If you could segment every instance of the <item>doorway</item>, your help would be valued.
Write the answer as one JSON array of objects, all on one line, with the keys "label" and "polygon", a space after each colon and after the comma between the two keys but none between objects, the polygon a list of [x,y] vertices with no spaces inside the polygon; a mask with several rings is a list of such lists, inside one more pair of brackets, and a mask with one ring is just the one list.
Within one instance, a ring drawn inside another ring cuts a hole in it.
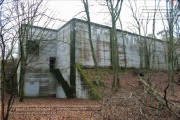
[{"label": "doorway", "polygon": [[56,58],[54,57],[50,57],[49,62],[49,67],[50,71],[54,69],[55,69]]}]

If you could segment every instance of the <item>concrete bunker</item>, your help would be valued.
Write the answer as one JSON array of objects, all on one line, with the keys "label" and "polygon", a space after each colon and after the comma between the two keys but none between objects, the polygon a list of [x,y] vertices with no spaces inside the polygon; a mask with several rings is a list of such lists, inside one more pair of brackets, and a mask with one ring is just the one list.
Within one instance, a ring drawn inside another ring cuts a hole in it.
[{"label": "concrete bunker", "polygon": [[[84,88],[84,83],[81,79],[81,75],[78,70],[73,65],[78,64],[85,68],[93,68],[94,66],[93,60],[91,54],[90,46],[88,40],[88,35],[87,22],[79,19],[74,18],[68,22],[63,26],[59,29],[55,30],[36,26],[23,25],[28,28],[25,38],[25,46],[27,46],[27,51],[26,50],[27,59],[26,63],[27,63],[25,76],[24,83],[24,95],[36,97],[37,96],[55,96],[58,98],[69,98],[73,97],[89,99],[88,90],[85,86]],[[153,56],[151,55],[149,59],[151,69],[163,70],[167,70],[167,51],[166,49],[167,43],[158,39],[154,39],[147,37],[140,36],[126,31],[117,30],[118,38],[118,51],[119,63],[123,68],[125,65],[125,58],[124,53],[126,50],[126,61],[128,67],[140,68],[140,59],[144,60],[143,61],[143,68],[147,67],[145,56],[146,54],[146,50],[153,50]],[[111,29],[110,27],[94,23],[92,23],[92,38],[93,44],[98,62],[98,67],[111,67],[111,48],[110,43]],[[140,46],[143,42],[143,53],[140,53]],[[17,74],[19,79],[20,74],[20,69]],[[180,57],[178,57],[176,61],[180,61]],[[123,45],[125,45],[125,49],[123,49]],[[149,44],[153,41],[154,44]],[[30,47],[28,47],[29,43]]]}]

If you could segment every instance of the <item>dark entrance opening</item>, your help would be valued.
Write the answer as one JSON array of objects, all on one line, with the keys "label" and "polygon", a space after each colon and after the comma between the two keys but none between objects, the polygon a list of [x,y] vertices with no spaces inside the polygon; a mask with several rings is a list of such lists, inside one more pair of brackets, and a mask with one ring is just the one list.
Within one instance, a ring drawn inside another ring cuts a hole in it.
[{"label": "dark entrance opening", "polygon": [[55,57],[50,57],[49,62],[49,67],[50,71],[54,69],[55,69],[55,65],[56,59]]}]

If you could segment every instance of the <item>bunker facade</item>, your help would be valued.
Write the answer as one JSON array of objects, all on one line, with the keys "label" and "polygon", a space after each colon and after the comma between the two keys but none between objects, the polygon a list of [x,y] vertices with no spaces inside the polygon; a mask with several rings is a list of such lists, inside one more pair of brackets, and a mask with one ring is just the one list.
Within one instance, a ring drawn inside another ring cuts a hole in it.
[{"label": "bunker facade", "polygon": [[[93,68],[94,64],[90,47],[89,39],[88,34],[88,27],[87,22],[79,19],[72,19],[59,29],[56,30],[44,28],[36,26],[31,26],[23,25],[28,28],[25,37],[25,46],[27,59],[26,62],[27,64],[24,81],[24,95],[36,97],[37,96],[50,96],[52,95],[58,98],[65,98],[70,97],[68,91],[72,91],[75,97],[80,98],[89,98],[88,89],[82,80],[80,74],[74,65],[77,64],[81,65],[84,68]],[[167,62],[168,58],[167,49],[167,42],[160,40],[142,36],[125,31],[119,30],[117,28],[117,35],[119,63],[120,67],[141,68],[148,68],[158,70],[167,70]],[[110,27],[94,23],[91,23],[92,40],[96,58],[99,67],[111,67],[111,29]],[[175,63],[180,61],[180,57],[177,58]],[[21,74],[19,69],[18,74],[18,79]]]}]

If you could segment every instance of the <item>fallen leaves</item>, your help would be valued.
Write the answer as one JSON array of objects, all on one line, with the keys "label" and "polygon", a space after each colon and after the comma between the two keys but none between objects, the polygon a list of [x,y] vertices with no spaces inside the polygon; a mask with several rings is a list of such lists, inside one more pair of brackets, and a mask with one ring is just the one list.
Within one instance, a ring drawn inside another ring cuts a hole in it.
[{"label": "fallen leaves", "polygon": [[[120,78],[121,87],[118,92],[112,91],[111,86],[112,79],[113,73],[112,75],[112,70],[102,69],[100,72],[100,80],[105,83],[105,88],[97,88],[101,93],[103,97],[102,100],[95,101],[91,100],[77,99],[60,99],[49,97],[29,98],[25,98],[23,102],[18,102],[17,97],[15,100],[10,113],[10,120],[90,120],[113,119],[117,119],[115,118],[122,119],[144,119],[149,118],[155,119],[159,116],[166,119],[174,119],[175,117],[165,109],[159,111],[155,111],[154,109],[148,107],[144,107],[140,101],[140,100],[145,103],[152,102],[152,105],[159,105],[153,100],[152,96],[148,96],[147,94],[144,94],[144,89],[142,85],[138,83],[139,79],[135,74],[134,76],[134,70],[130,70],[125,72],[121,72],[119,76]],[[166,87],[168,82],[167,78],[167,74],[163,72],[152,71],[150,72],[146,72],[143,79],[150,83],[153,87],[155,89],[163,95],[164,93],[163,91]],[[170,96],[169,89],[167,92],[167,96],[170,100],[180,104],[179,102],[180,98],[180,88],[178,85],[174,85],[175,92],[175,96]],[[86,69],[88,70],[84,70],[90,80],[94,80],[93,76],[95,76],[95,71]],[[178,78],[176,75],[174,79]]]}]

